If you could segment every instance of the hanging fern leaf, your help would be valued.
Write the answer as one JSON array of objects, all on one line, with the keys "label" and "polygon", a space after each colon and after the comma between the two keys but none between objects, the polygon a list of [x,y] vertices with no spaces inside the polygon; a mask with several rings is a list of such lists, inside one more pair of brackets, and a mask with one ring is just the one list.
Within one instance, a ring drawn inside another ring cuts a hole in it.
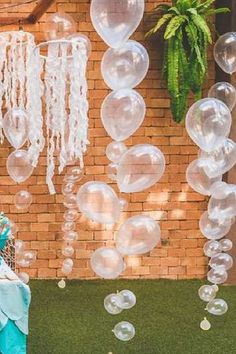
[{"label": "hanging fern leaf", "polygon": [[212,42],[211,29],[207,22],[211,15],[228,12],[228,8],[221,8],[215,9],[213,6],[216,0],[172,0],[172,6],[164,4],[158,5],[155,11],[165,12],[162,18],[158,20],[155,26],[148,32],[147,36],[155,34],[161,28],[165,26],[164,38],[165,42],[165,47],[162,70],[163,76],[167,83],[167,88],[170,95],[171,109],[175,122],[181,122],[184,118],[187,110],[188,94],[192,91],[196,99],[201,98],[202,88],[206,75],[208,66],[207,57],[208,46]]}]

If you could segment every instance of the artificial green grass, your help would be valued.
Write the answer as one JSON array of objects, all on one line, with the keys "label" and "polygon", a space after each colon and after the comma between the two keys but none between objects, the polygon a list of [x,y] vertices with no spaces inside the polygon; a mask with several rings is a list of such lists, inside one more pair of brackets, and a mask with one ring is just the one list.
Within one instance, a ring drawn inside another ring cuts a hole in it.
[{"label": "artificial green grass", "polygon": [[[221,287],[218,297],[224,298],[229,303],[229,310],[226,315],[218,317],[209,315],[208,318],[212,324],[212,329],[206,333],[199,329],[199,323],[207,313],[204,310],[205,304],[198,298],[197,290],[203,283],[199,281],[135,280],[129,281],[121,280],[117,281],[69,281],[65,290],[58,289],[56,281],[31,281],[32,299],[30,318],[29,354],[170,354],[236,354],[236,287]],[[122,289],[132,290],[137,295],[137,305],[131,310],[123,311],[120,315],[114,316],[108,314],[103,307],[104,296]],[[132,341],[124,343],[116,339],[112,332],[114,325],[123,320],[131,321],[136,329],[136,336]]]}]

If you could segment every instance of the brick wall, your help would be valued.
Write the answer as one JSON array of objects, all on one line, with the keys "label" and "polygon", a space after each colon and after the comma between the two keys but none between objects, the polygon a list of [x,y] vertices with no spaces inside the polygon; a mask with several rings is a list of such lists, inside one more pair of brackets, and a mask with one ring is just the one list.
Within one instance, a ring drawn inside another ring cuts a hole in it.
[{"label": "brick wall", "polygon": [[[157,40],[145,44],[150,54],[151,64],[147,77],[137,89],[146,100],[147,112],[145,121],[141,128],[125,143],[129,146],[139,143],[149,143],[158,146],[165,154],[167,165],[165,174],[161,181],[148,191],[123,196],[129,200],[129,210],[122,215],[121,221],[134,214],[144,213],[150,215],[160,222],[162,233],[162,245],[143,257],[127,257],[127,267],[124,277],[163,278],[169,278],[173,279],[203,277],[206,270],[206,260],[203,255],[202,247],[204,242],[198,228],[199,217],[206,208],[204,197],[192,191],[188,186],[185,179],[186,166],[195,158],[197,151],[187,136],[184,126],[175,124],[171,119],[168,95],[161,81],[161,64],[160,60],[161,48]],[[39,164],[31,178],[24,184],[20,186],[15,185],[7,175],[5,164],[7,157],[11,149],[6,140],[0,148],[0,201],[2,209],[19,225],[18,237],[27,242],[27,247],[38,251],[38,260],[29,271],[32,277],[48,278],[60,276],[62,235],[60,231],[64,211],[61,187],[63,176],[55,176],[57,194],[50,197],[45,181],[45,152],[41,156]],[[89,100],[90,106],[90,145],[85,159],[86,175],[81,184],[94,179],[112,183],[105,174],[108,161],[105,155],[105,148],[111,140],[103,129],[100,118],[100,109],[102,101],[109,91],[103,82],[100,71],[100,62],[106,46],[94,30],[90,20],[89,12],[90,0],[61,0],[51,7],[50,12],[65,11],[72,15],[78,23],[78,31],[88,34],[93,46],[93,52],[88,65]],[[76,225],[80,236],[76,246],[75,266],[72,277],[77,278],[90,278],[95,277],[89,266],[89,260],[93,251],[100,246],[113,244],[114,233],[118,229],[118,224],[113,230],[88,221],[82,215]],[[22,188],[27,188],[33,195],[34,201],[28,213],[18,213],[13,204],[14,194]],[[24,29],[34,33],[38,42],[44,39],[43,30],[48,14],[46,14],[38,24],[31,26],[25,26]],[[145,20],[133,37],[137,40],[143,42],[147,24]],[[32,10],[33,5],[19,7],[17,10],[12,9],[11,13],[24,11],[25,15]],[[158,1],[146,0],[146,12],[151,11]],[[214,66],[211,62],[209,73],[208,87],[213,81],[214,77]],[[1,28],[2,31],[18,28],[17,26]],[[10,2],[0,0],[1,6]],[[116,190],[118,186],[112,185]]]}]

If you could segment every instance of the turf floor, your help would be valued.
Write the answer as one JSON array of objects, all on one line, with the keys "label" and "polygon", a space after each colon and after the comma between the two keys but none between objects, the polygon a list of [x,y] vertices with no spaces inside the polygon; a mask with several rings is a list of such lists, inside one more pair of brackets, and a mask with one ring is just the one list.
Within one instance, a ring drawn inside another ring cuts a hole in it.
[{"label": "turf floor", "polygon": [[[56,281],[31,281],[32,299],[30,318],[29,354],[144,354],[236,354],[236,287],[222,287],[218,297],[224,298],[229,303],[229,312],[221,317],[207,316],[212,324],[212,329],[207,332],[201,331],[199,327],[200,322],[206,314],[204,310],[204,303],[199,300],[197,293],[198,288],[203,284],[199,281],[169,281],[165,280],[157,281],[149,280],[121,281],[73,281],[68,283],[66,289],[62,290],[57,287]],[[135,292],[137,299],[137,305],[132,309],[124,312],[117,316],[111,316],[103,308],[104,297],[110,293],[123,289],[129,289]],[[136,336],[132,341],[125,343],[118,341],[114,336],[112,332],[114,325],[123,320],[131,321],[136,329]]]}]

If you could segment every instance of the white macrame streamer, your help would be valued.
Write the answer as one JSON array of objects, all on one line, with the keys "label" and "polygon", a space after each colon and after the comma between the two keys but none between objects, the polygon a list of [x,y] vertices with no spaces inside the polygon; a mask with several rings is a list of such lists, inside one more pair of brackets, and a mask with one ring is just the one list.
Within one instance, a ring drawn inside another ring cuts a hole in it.
[{"label": "white macrame streamer", "polygon": [[29,152],[33,167],[37,165],[40,152],[43,150],[44,145],[42,108],[41,97],[43,93],[42,87],[41,76],[42,66],[40,62],[40,56],[34,52],[35,45],[34,36],[30,33],[22,31],[14,31],[10,32],[4,32],[0,34],[0,81],[2,85],[0,92],[0,105],[1,109],[0,116],[0,141],[3,142],[4,138],[2,130],[2,109],[9,110],[13,108],[20,108],[26,110],[29,118],[28,126],[29,132],[28,140],[29,142]]},{"label": "white macrame streamer", "polygon": [[87,61],[87,50],[83,43],[73,40],[57,40],[40,44],[37,48],[38,52],[46,50],[46,54],[41,56],[43,62],[45,90],[46,121],[47,139],[47,175],[46,180],[51,194],[55,194],[55,189],[52,181],[55,171],[55,157],[56,151],[58,156],[59,166],[58,170],[60,174],[66,165],[71,161],[76,160],[80,160],[80,166],[83,167],[83,155],[86,151],[87,144],[89,143],[88,138],[88,110],[86,73]]}]

